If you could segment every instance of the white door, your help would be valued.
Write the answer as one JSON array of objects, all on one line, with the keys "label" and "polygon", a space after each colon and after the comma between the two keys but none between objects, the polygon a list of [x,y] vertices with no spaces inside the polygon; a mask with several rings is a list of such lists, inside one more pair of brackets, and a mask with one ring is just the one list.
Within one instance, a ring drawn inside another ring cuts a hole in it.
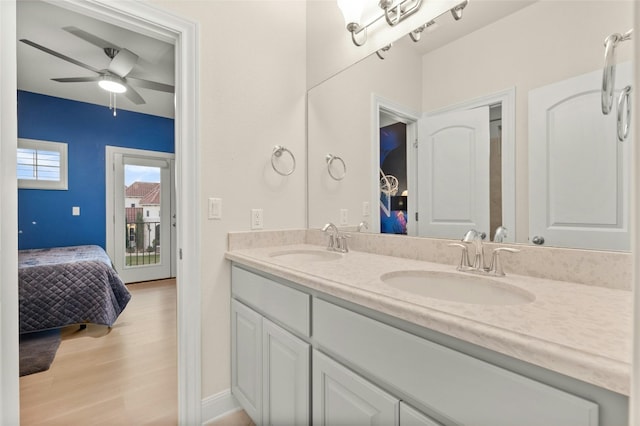
[{"label": "white door", "polygon": [[418,236],[450,238],[462,238],[468,229],[475,229],[488,235],[490,223],[489,182],[490,127],[489,106],[467,110],[463,110],[422,118],[419,122],[417,158],[418,202]]},{"label": "white door", "polygon": [[107,193],[107,223],[111,218],[112,226],[107,226],[107,249],[121,278],[126,283],[168,278],[176,275],[172,271],[172,260],[175,256],[175,234],[173,230],[175,222],[172,199],[173,195],[173,154],[107,147],[107,181],[113,183]]},{"label": "white door", "polygon": [[[602,71],[596,71],[529,91],[529,112],[530,240],[542,236],[545,245],[612,250],[630,250],[629,219],[629,194],[630,136],[625,143],[617,143],[616,128],[616,109],[606,116],[601,113],[600,101],[602,78]],[[631,63],[617,65],[615,100],[623,87],[632,83]]]}]

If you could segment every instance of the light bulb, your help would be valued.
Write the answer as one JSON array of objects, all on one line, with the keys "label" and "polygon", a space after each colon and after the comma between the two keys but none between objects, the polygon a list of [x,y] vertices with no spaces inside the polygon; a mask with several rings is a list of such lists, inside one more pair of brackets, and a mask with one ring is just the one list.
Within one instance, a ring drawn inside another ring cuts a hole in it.
[{"label": "light bulb", "polygon": [[126,87],[121,83],[111,76],[105,75],[98,83],[101,88],[112,93],[123,93],[127,91]]}]

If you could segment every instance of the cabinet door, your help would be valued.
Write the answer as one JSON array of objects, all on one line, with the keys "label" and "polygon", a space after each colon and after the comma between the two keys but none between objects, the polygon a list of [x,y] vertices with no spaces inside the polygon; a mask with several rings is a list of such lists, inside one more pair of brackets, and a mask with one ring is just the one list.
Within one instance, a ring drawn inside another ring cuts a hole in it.
[{"label": "cabinet door", "polygon": [[265,318],[263,318],[263,332],[262,336],[263,352],[263,394],[263,411],[262,424],[267,425],[302,425],[309,424],[310,418],[309,406],[310,394],[310,345],[294,336]]},{"label": "cabinet door", "polygon": [[314,349],[313,354],[313,424],[321,426],[330,425],[366,425],[389,426],[399,424],[399,400],[393,397],[318,351]]},{"label": "cabinet door", "polygon": [[232,346],[231,350],[232,362],[232,392],[240,404],[257,425],[262,422],[262,317],[258,314],[235,300],[231,300],[231,310],[232,316],[231,320]]},{"label": "cabinet door", "polygon": [[409,406],[403,402],[400,402],[400,426],[441,426],[440,424],[429,418],[425,415],[421,413]]}]

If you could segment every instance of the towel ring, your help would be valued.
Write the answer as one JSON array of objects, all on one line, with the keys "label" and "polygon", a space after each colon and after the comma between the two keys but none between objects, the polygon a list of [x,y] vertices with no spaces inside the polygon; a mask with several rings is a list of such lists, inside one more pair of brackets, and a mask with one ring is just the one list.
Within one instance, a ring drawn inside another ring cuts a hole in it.
[{"label": "towel ring", "polygon": [[[338,181],[343,179],[346,175],[347,170],[346,165],[344,161],[341,157],[331,154],[327,154],[326,157],[328,173],[333,179]],[[335,175],[332,171],[332,166],[335,160],[342,164],[342,168],[343,170],[341,175]]]},{"label": "towel ring", "polygon": [[[626,86],[621,92],[618,99],[617,110],[617,136],[619,141],[622,142],[628,137],[631,119],[631,107],[630,98],[631,86]],[[626,121],[624,116],[623,111],[626,111]]]},{"label": "towel ring", "polygon": [[613,105],[613,99],[615,87],[615,71],[616,65],[615,56],[615,50],[618,43],[631,39],[631,37],[633,30],[632,29],[623,34],[615,33],[608,36],[605,40],[605,58],[604,62],[602,86],[601,99],[601,105],[603,114],[609,114]]},{"label": "towel ring", "polygon": [[[296,166],[296,161],[295,157],[292,152],[288,149],[280,145],[276,145],[273,149],[271,157],[271,164],[273,169],[279,174],[283,176],[288,176],[292,174],[295,170]],[[292,166],[290,170],[284,171],[279,170],[275,163],[277,159],[281,157],[285,152],[289,154],[293,162]]]}]

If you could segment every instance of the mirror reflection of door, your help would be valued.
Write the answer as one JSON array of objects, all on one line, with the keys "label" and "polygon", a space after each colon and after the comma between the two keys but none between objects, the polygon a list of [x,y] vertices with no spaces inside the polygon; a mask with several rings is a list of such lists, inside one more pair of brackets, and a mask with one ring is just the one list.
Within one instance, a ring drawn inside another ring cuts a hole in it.
[{"label": "mirror reflection of door", "polygon": [[[616,110],[604,116],[601,109],[602,71],[598,70],[534,89],[529,92],[529,151],[530,195],[529,210],[530,240],[536,240],[552,246],[613,250],[629,250],[631,242],[629,217],[630,177],[630,143],[617,141]],[[617,65],[616,72],[614,100],[618,97],[623,88],[632,82],[632,63],[626,62]]]},{"label": "mirror reflection of door", "polygon": [[419,124],[419,140],[417,152],[418,164],[418,235],[446,238],[461,238],[468,229],[475,229],[482,233],[490,235],[490,118],[488,105],[477,108],[424,117]]}]

